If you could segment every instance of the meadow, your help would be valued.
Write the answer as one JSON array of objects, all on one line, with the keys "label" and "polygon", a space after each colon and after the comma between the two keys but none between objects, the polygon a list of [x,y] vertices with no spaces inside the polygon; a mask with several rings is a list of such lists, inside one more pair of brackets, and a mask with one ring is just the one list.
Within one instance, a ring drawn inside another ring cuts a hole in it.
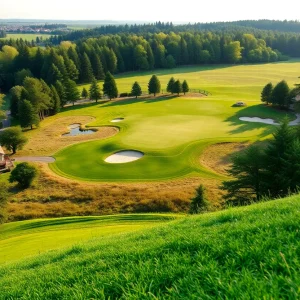
[{"label": "meadow", "polygon": [[[80,237],[72,246],[51,251],[14,262],[8,262],[0,267],[0,284],[1,288],[0,299],[170,299],[300,299],[300,263],[299,259],[300,243],[299,229],[300,223],[299,213],[300,209],[299,195],[284,199],[271,201],[240,208],[232,208],[224,211],[180,218],[164,224],[159,224],[150,228],[143,228],[138,231],[115,235],[114,226],[123,222],[121,216],[114,216],[111,223],[112,235],[89,235],[90,239],[82,241]],[[29,235],[35,232],[53,237],[51,226],[58,231],[58,239],[64,227],[67,231],[71,225],[70,236],[81,222],[88,222],[87,218],[71,219],[52,220],[20,222],[5,225],[4,238],[0,243],[14,239],[16,245],[21,246],[20,250],[15,246],[14,253],[24,251],[21,242]],[[132,216],[127,216],[132,224],[153,221],[160,216],[144,215],[136,222]],[[101,224],[101,219],[91,218],[91,224]],[[0,254],[10,256],[9,249],[3,248]],[[36,249],[44,245],[31,245]],[[110,217],[102,220],[105,224]],[[165,215],[160,219],[164,221]]]},{"label": "meadow", "polygon": [[37,37],[45,39],[49,38],[52,35],[46,34],[37,34],[19,33],[8,33],[6,37],[4,38],[0,38],[1,39],[14,39],[14,40],[18,39],[22,39],[27,41],[31,41],[33,40],[35,41]]}]

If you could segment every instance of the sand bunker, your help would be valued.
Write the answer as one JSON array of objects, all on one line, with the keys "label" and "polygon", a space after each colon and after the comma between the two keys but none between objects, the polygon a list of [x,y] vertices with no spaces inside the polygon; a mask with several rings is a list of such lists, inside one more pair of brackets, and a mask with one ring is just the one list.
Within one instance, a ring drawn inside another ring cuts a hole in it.
[{"label": "sand bunker", "polygon": [[[264,119],[257,117],[241,117],[238,119],[242,121],[251,122],[262,123],[272,125],[280,125],[280,124],[276,122],[272,119]],[[296,114],[296,119],[290,122],[289,123],[290,126],[295,126],[299,124],[300,124],[300,114]]]},{"label": "sand bunker", "polygon": [[125,151],[120,151],[115,153],[111,155],[105,159],[105,162],[110,163],[118,164],[119,163],[127,163],[138,160],[144,156],[144,153],[140,152],[141,151],[127,150],[123,150]]},{"label": "sand bunker", "polygon": [[116,118],[110,121],[114,123],[116,122],[120,122],[124,120],[124,118]]}]

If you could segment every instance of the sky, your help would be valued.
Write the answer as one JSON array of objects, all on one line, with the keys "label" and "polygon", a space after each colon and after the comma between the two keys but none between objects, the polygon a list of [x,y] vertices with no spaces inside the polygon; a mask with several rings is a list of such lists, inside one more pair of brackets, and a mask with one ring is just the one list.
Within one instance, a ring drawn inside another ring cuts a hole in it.
[{"label": "sky", "polygon": [[0,15],[0,19],[8,19],[12,18],[31,19],[72,20],[120,20],[147,21],[200,22],[229,21],[237,20],[258,19],[295,20],[300,19],[299,11],[300,5],[300,0],[286,0],[282,2],[274,0],[253,0],[249,1],[237,0],[175,0],[96,0],[52,0],[48,1],[36,0],[5,0],[1,2]]}]

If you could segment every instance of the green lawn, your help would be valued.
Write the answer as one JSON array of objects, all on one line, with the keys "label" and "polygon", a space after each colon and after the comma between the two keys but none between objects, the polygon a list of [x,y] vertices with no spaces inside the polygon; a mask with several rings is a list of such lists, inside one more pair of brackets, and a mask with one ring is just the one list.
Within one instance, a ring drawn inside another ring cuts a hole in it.
[{"label": "green lawn", "polygon": [[78,217],[74,217],[51,219],[39,219],[32,221],[22,221],[5,224],[0,226],[0,264],[6,263],[42,253],[51,250],[61,248],[72,245],[76,243],[97,238],[98,239],[107,236],[111,237],[114,235],[139,230],[161,224],[179,217],[179,215],[165,214],[155,214],[141,215],[127,214],[129,215]]},{"label": "green lawn", "polygon": [[[116,124],[121,129],[119,134],[107,140],[89,142],[75,145],[58,152],[55,156],[57,161],[50,167],[62,176],[85,180],[104,181],[158,180],[193,175],[216,178],[219,176],[205,169],[199,164],[199,156],[207,145],[218,142],[231,141],[237,141],[265,139],[273,132],[274,126],[239,121],[239,117],[244,116],[270,117],[280,121],[287,113],[263,106],[260,102],[260,93],[263,86],[270,81],[275,83],[285,78],[291,85],[296,82],[299,74],[300,61],[254,65],[195,67],[156,71],[164,87],[171,76],[188,81],[191,88],[208,90],[213,96],[195,98],[179,97],[163,97],[135,100],[130,99],[121,101],[101,104],[93,104],[67,109],[59,116],[74,115],[88,115],[95,116],[96,120],[88,125],[95,126],[112,125],[111,119],[118,117],[125,117],[124,121]],[[144,152],[145,156],[136,162],[114,165],[105,163],[104,159],[111,154],[122,149],[132,149]],[[132,73],[117,77],[117,83],[120,92],[129,91],[132,82],[139,81],[144,89],[152,73]],[[244,101],[249,105],[245,108],[233,108],[232,104],[239,100]],[[294,119],[294,114],[289,116]]]},{"label": "green lawn", "polygon": [[[299,299],[300,295],[300,214],[300,199],[298,195],[289,198],[197,216],[188,216],[163,225],[142,229],[141,231],[120,235],[96,237],[89,232],[89,241],[80,240],[73,246],[9,264],[0,267],[0,284],[1,288],[0,299],[175,299]],[[6,238],[11,234],[21,241],[22,234],[26,234],[26,230],[37,230],[37,226],[49,225],[47,220],[12,224],[7,224]],[[14,251],[22,253],[24,249],[21,243],[17,243]],[[147,223],[149,218],[145,215],[140,217]],[[56,234],[58,241],[62,232],[58,230]],[[61,231],[65,225],[59,224]],[[119,225],[118,216],[115,225]],[[66,236],[69,230],[65,230]]]},{"label": "green lawn", "polygon": [[22,38],[24,40],[30,41],[34,40],[35,41],[37,37],[45,39],[49,38],[52,35],[48,34],[26,34],[28,33],[22,34],[14,34],[16,33],[9,34],[9,32],[5,38],[0,38],[1,39],[20,39]]}]

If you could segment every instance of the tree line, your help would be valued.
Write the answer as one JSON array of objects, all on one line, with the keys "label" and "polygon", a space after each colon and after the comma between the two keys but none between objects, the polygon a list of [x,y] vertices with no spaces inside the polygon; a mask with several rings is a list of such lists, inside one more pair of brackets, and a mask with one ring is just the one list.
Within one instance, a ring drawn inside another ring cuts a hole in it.
[{"label": "tree line", "polygon": [[221,63],[270,62],[285,59],[284,55],[268,46],[265,40],[256,37],[252,34],[230,35],[207,32],[191,33],[187,32],[177,34],[173,32],[168,34],[160,33],[140,35],[130,34],[102,35],[96,38],[89,38],[80,40],[75,43],[64,41],[57,46],[49,46],[45,48],[32,46],[29,42],[19,41],[5,44],[0,52],[0,89],[6,92],[13,86],[20,84],[19,72],[26,72],[34,77],[43,80],[50,85],[67,76],[77,83],[91,82],[94,76],[97,80],[102,80],[108,71],[112,74],[128,71],[149,70],[156,68],[172,68],[182,65]]}]

